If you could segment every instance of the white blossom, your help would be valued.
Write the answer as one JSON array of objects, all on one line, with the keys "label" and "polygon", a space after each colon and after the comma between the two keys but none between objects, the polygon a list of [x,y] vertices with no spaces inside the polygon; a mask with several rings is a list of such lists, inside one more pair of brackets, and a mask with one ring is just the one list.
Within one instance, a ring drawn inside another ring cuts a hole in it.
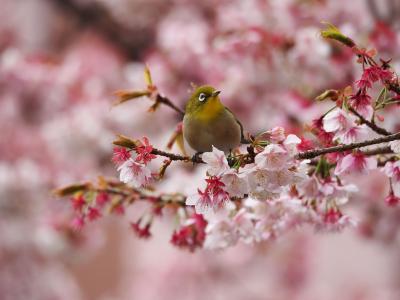
[{"label": "white blossom", "polygon": [[148,184],[152,178],[151,171],[143,164],[135,162],[134,160],[130,158],[121,165],[117,169],[120,173],[120,181],[126,183],[130,183],[136,188],[144,186]]},{"label": "white blossom", "polygon": [[228,171],[230,168],[227,161],[226,157],[223,151],[221,151],[215,147],[213,145],[212,150],[212,152],[206,152],[202,154],[202,160],[206,163],[208,167],[207,171],[210,176],[219,176]]}]

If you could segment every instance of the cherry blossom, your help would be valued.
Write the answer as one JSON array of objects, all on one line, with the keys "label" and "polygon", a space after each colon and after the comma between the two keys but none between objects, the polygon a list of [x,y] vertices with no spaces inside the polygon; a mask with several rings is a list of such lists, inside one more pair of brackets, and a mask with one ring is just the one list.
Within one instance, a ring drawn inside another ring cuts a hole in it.
[{"label": "cherry blossom", "polygon": [[151,237],[150,226],[152,225],[149,223],[144,226],[141,226],[141,219],[140,219],[136,222],[131,222],[131,224],[130,224],[133,231],[139,238],[146,239],[150,237]]},{"label": "cherry blossom", "polygon": [[223,151],[219,150],[215,147],[213,145],[212,150],[212,152],[207,152],[202,154],[202,158],[204,162],[208,165],[208,167],[207,171],[210,176],[220,176],[229,170],[230,170],[226,157]]},{"label": "cherry blossom", "polygon": [[207,212],[210,208],[215,211],[224,206],[229,199],[229,194],[224,190],[225,184],[217,177],[213,177],[206,179],[207,185],[204,191],[198,190],[196,194],[188,196],[186,200],[186,205],[195,206],[196,213],[201,214]]},{"label": "cherry blossom", "polygon": [[[399,226],[400,144],[396,135],[399,129],[399,39],[396,1],[276,1],[193,1],[92,1],[51,1],[51,7],[43,1],[20,1],[4,0],[0,24],[0,123],[3,129],[0,144],[0,261],[0,294],[7,299],[80,299],[86,297],[106,298],[118,278],[119,287],[116,297],[152,299],[180,299],[189,286],[191,298],[262,299],[268,294],[273,299],[323,299],[334,295],[345,282],[347,298],[384,299],[396,296],[397,271],[389,270],[398,260]],[[209,83],[222,91],[221,100],[241,121],[246,142],[226,156],[218,148],[195,158],[184,151],[181,124],[191,81],[196,85]],[[368,249],[352,265],[367,263],[391,275],[377,281],[368,272],[335,278],[322,288],[315,279],[327,267],[339,246],[344,254]],[[117,267],[103,274],[98,285],[92,283],[99,279],[89,272],[112,265]],[[321,18],[338,24],[322,31],[332,42],[320,37]],[[234,273],[252,283],[251,289],[232,283]],[[189,254],[166,249],[159,242],[162,238],[181,250],[201,253]],[[340,232],[358,225],[360,230],[352,230],[338,239],[329,236],[328,232]],[[130,250],[134,237],[154,240]],[[224,249],[238,245],[223,255],[202,249]],[[113,99],[112,92],[126,87],[130,92],[120,93]],[[360,141],[373,142],[372,146],[351,146]],[[107,261],[110,256],[111,252],[118,253],[118,261]],[[54,201],[50,195],[62,196],[66,201]],[[131,225],[120,228],[121,218]],[[117,172],[111,172],[110,156]],[[71,261],[80,265],[71,269]],[[378,166],[381,172],[370,172]],[[106,222],[110,214],[113,222]]]},{"label": "cherry blossom", "polygon": [[386,196],[384,200],[387,205],[393,207],[393,206],[397,206],[399,204],[400,200],[400,198],[393,194],[395,193],[391,192],[387,197]]},{"label": "cherry blossom", "polygon": [[152,178],[151,171],[143,164],[137,162],[131,159],[129,159],[122,164],[122,165],[117,168],[120,173],[120,180],[125,183],[131,183],[135,187],[139,187],[144,186],[148,184]]},{"label": "cherry blossom", "polygon": [[273,144],[269,144],[271,145],[266,146],[264,150],[256,156],[255,161],[256,166],[268,170],[279,170],[286,167],[288,161],[290,157],[287,151],[281,146]]},{"label": "cherry blossom", "polygon": [[300,143],[301,145],[302,141],[300,138],[293,134],[289,134],[285,139],[282,144],[286,147],[285,148],[292,156],[296,154],[298,151],[297,149]]},{"label": "cherry blossom", "polygon": [[204,241],[206,236],[205,229],[207,225],[207,222],[202,215],[198,214],[194,214],[187,218],[183,223],[179,229],[175,230],[173,234],[171,239],[171,243],[176,246],[182,248],[186,248],[192,252],[199,248],[203,247]]},{"label": "cherry blossom", "polygon": [[361,173],[367,173],[371,170],[377,169],[377,161],[375,157],[367,157],[361,153],[352,153],[345,156],[339,160],[334,172],[336,176],[337,175],[341,175],[343,173],[348,173],[352,172]]},{"label": "cherry blossom", "polygon": [[351,97],[349,101],[353,108],[359,112],[364,118],[369,119],[372,117],[373,109],[371,105],[372,101],[371,97],[367,94],[363,92],[359,92]]},{"label": "cherry blossom", "polygon": [[392,179],[394,183],[400,183],[400,161],[395,161],[397,162],[387,162],[383,168],[381,169],[388,177]]},{"label": "cherry blossom", "polygon": [[360,133],[361,129],[356,126],[354,122],[355,118],[348,113],[341,109],[337,108],[328,113],[323,119],[323,128],[326,132],[330,132],[335,133],[334,138],[339,139],[344,143],[346,141],[350,141],[356,138]]},{"label": "cherry blossom", "polygon": [[245,196],[248,192],[249,191],[247,179],[246,176],[248,175],[245,173],[239,173],[236,171],[231,169],[230,171],[225,173],[221,178],[221,180],[224,184],[225,186],[225,190],[230,196],[231,197],[241,197]]},{"label": "cherry blossom", "polygon": [[400,141],[391,141],[393,142],[389,142],[390,149],[395,153],[398,154],[400,153]]},{"label": "cherry blossom", "polygon": [[365,140],[369,133],[369,128],[365,125],[358,125],[360,126],[355,125],[346,129],[347,130],[340,131],[335,134],[335,138],[337,138],[340,142],[344,144],[348,144],[358,142]]},{"label": "cherry blossom", "polygon": [[112,160],[118,166],[122,164],[126,161],[131,157],[130,153],[128,152],[126,148],[115,147],[113,151],[113,155]]},{"label": "cherry blossom", "polygon": [[270,130],[267,131],[262,134],[261,134],[259,138],[262,139],[264,138],[272,143],[280,143],[284,141],[286,136],[285,135],[285,129],[282,127],[275,127]]},{"label": "cherry blossom", "polygon": [[140,145],[136,147],[135,152],[136,150],[137,155],[135,159],[136,162],[146,165],[152,160],[156,158],[156,155],[152,154],[153,147],[149,142],[148,138],[144,136],[143,141],[144,142],[140,142]]}]

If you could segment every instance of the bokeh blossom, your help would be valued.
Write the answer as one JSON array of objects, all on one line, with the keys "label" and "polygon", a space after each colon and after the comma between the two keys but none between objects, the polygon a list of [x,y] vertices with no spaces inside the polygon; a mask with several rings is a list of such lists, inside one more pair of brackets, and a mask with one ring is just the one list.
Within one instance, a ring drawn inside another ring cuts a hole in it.
[{"label": "bokeh blossom", "polygon": [[[399,131],[398,103],[399,44],[399,9],[397,1],[340,1],[252,0],[247,1],[77,0],[20,1],[0,0],[0,124],[3,128],[0,143],[0,298],[7,300],[32,299],[160,299],[259,299],[334,299],[341,290],[341,299],[399,299],[398,269],[400,172],[398,163],[399,141],[395,140],[317,156],[298,158],[301,153],[384,138]],[[217,149],[196,158],[197,162],[188,162],[193,153],[181,153],[181,115],[191,85],[211,84],[222,91],[221,99],[241,120],[249,143],[226,155]],[[115,105],[114,91],[135,89],[137,98]],[[111,146],[116,134],[133,137],[130,144]],[[321,20],[337,25],[324,30],[324,36],[336,36],[339,40],[321,38]],[[62,190],[65,201],[54,197],[50,191],[61,186],[68,186]],[[161,156],[162,151],[184,158],[179,161]],[[142,74],[146,68],[151,70],[151,78]],[[176,109],[167,106],[170,98]]]}]

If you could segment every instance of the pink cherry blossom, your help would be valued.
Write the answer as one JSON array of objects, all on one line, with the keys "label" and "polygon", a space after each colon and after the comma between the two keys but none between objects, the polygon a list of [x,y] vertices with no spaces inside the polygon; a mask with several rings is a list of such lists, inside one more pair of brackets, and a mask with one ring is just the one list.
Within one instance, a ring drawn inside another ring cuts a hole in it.
[{"label": "pink cherry blossom", "polygon": [[369,119],[371,118],[373,111],[373,109],[371,105],[372,100],[370,96],[364,92],[360,92],[350,97],[349,102],[354,109],[361,114],[364,118]]},{"label": "pink cherry blossom", "polygon": [[204,242],[206,235],[205,231],[207,224],[207,222],[201,214],[194,214],[186,219],[182,225],[179,229],[175,230],[172,236],[171,241],[172,244],[178,247],[187,249],[192,252],[199,248],[203,247]]},{"label": "pink cherry blossom", "polygon": [[195,206],[196,213],[200,214],[205,213],[210,209],[216,211],[224,206],[229,199],[229,194],[225,190],[225,184],[217,177],[213,177],[206,179],[207,185],[204,191],[198,190],[196,194],[188,196],[186,200],[186,205]]},{"label": "pink cherry blossom", "polygon": [[323,119],[323,129],[327,132],[339,132],[345,130],[346,130],[354,125],[354,121],[355,119],[348,113],[341,109],[337,108],[335,108],[335,109],[328,113]]},{"label": "pink cherry blossom", "polygon": [[205,230],[206,236],[204,243],[204,247],[210,249],[223,249],[235,245],[239,239],[239,235],[235,224],[230,215],[234,208],[232,205],[228,209],[221,211],[214,215],[210,216],[207,220],[208,224]]},{"label": "pink cherry blossom", "polygon": [[102,216],[98,209],[93,207],[89,207],[88,209],[87,216],[89,220],[90,221],[94,221],[98,219]]},{"label": "pink cherry blossom", "polygon": [[140,219],[136,222],[131,222],[130,224],[131,228],[136,235],[138,237],[144,239],[150,238],[151,236],[150,227],[151,223],[148,223],[143,226],[141,223],[141,219]]},{"label": "pink cherry blossom", "polygon": [[283,144],[285,147],[285,148],[291,155],[295,155],[298,151],[297,149],[298,145],[302,143],[302,141],[300,138],[293,134],[289,134],[284,141]]},{"label": "pink cherry blossom", "polygon": [[261,139],[264,139],[271,142],[272,143],[280,143],[284,141],[285,139],[285,129],[282,127],[275,127],[265,132],[261,135],[260,136]]},{"label": "pink cherry blossom", "polygon": [[232,197],[242,197],[246,194],[248,193],[247,173],[239,173],[232,169],[230,171],[225,173],[221,178],[221,180],[225,185],[225,191]]},{"label": "pink cherry blossom", "polygon": [[264,150],[255,157],[255,162],[256,166],[268,170],[279,170],[286,167],[287,163],[289,159],[289,155],[287,151],[281,146],[275,144],[271,144],[266,146]]},{"label": "pink cherry blossom", "polygon": [[362,74],[362,79],[371,82],[375,82],[379,80],[383,81],[384,82],[393,78],[393,73],[389,70],[384,69],[378,66],[372,66],[370,67],[365,69],[363,75]]},{"label": "pink cherry blossom", "polygon": [[400,183],[400,161],[395,161],[397,162],[387,162],[383,168],[382,169],[383,172],[390,178],[392,178],[393,182],[396,183]]},{"label": "pink cherry blossom", "polygon": [[71,200],[73,208],[77,211],[81,211],[82,209],[86,204],[86,203],[85,199],[83,195],[78,195],[74,197]]},{"label": "pink cherry blossom", "polygon": [[73,219],[71,223],[71,227],[75,230],[79,231],[80,229],[81,231],[85,224],[85,219],[83,215],[78,215]]},{"label": "pink cherry blossom", "polygon": [[389,206],[393,207],[398,205],[400,201],[400,198],[393,194],[395,193],[391,192],[386,198],[385,196],[384,202]]},{"label": "pink cherry blossom", "polygon": [[363,173],[367,174],[371,170],[377,169],[377,161],[375,157],[367,157],[361,153],[357,152],[353,153],[347,155],[339,160],[336,167],[334,171],[335,175],[340,175],[344,173],[356,172],[357,173]]},{"label": "pink cherry blossom", "polygon": [[126,161],[131,157],[131,154],[125,149],[127,148],[119,147],[115,147],[113,151],[113,155],[112,160],[115,164],[119,166],[120,165]]},{"label": "pink cherry blossom", "polygon": [[256,199],[261,200],[265,200],[274,198],[278,197],[280,193],[282,188],[276,184],[276,179],[274,184],[270,180],[275,176],[274,172],[263,169],[258,168],[254,168],[251,172],[248,173],[248,181],[250,192],[249,194]]},{"label": "pink cherry blossom", "polygon": [[353,228],[357,226],[358,225],[358,221],[354,219],[347,215],[343,215],[340,211],[337,210],[332,208],[323,214],[322,219],[319,225],[315,226],[317,231],[328,232],[338,232],[342,231],[347,228]]},{"label": "pink cherry blossom", "polygon": [[99,193],[96,197],[96,205],[101,208],[102,207],[110,200],[110,198],[108,194],[104,192]]},{"label": "pink cherry blossom", "polygon": [[398,140],[394,141],[389,142],[390,149],[395,153],[398,154],[400,154],[400,141]]},{"label": "pink cherry blossom", "polygon": [[146,165],[152,160],[156,158],[156,155],[152,154],[153,147],[149,142],[148,138],[144,136],[143,141],[144,142],[140,142],[140,145],[135,148],[137,155],[135,159],[136,162]]},{"label": "pink cherry blossom", "polygon": [[212,152],[206,152],[202,154],[202,159],[208,166],[208,167],[207,171],[210,176],[220,176],[229,170],[230,168],[227,161],[226,157],[223,151],[220,150],[213,146],[212,148]]},{"label": "pink cherry blossom", "polygon": [[144,186],[148,184],[152,178],[151,171],[143,164],[137,162],[130,158],[119,167],[117,168],[120,173],[120,181],[127,183],[131,183],[135,187],[139,187]]},{"label": "pink cherry blossom", "polygon": [[367,126],[365,125],[356,125],[348,128],[335,134],[335,138],[337,138],[341,143],[346,144],[363,141],[368,135],[369,131]]}]

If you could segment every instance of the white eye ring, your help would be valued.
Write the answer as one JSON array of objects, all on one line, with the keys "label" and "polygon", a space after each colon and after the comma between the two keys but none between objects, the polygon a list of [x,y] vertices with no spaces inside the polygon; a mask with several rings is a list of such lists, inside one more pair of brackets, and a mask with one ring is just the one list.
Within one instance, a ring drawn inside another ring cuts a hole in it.
[{"label": "white eye ring", "polygon": [[200,93],[198,98],[200,102],[201,101],[202,102],[206,100],[206,94],[204,93]]}]

